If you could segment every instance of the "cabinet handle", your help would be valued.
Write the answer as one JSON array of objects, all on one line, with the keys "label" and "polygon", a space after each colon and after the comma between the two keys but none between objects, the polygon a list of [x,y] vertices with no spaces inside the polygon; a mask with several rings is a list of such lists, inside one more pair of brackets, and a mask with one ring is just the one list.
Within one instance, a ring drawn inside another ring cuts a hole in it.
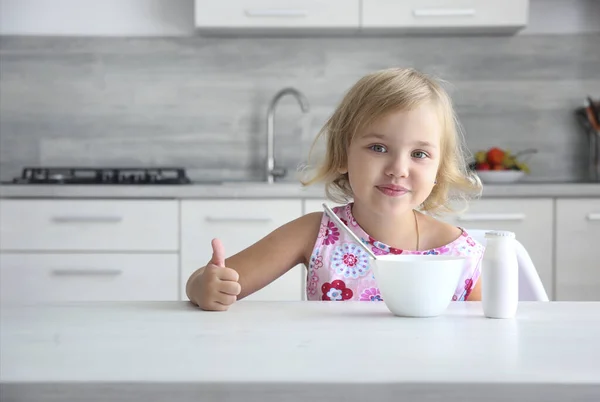
[{"label": "cabinet handle", "polygon": [[122,274],[122,270],[110,269],[81,269],[74,268],[70,269],[54,269],[51,271],[53,275],[58,276],[117,276]]},{"label": "cabinet handle", "polygon": [[590,213],[587,215],[587,219],[591,221],[600,221],[600,213]]},{"label": "cabinet handle", "polygon": [[273,219],[266,217],[251,217],[247,218],[237,217],[213,217],[209,216],[205,218],[205,222],[214,223],[262,223],[271,222]]},{"label": "cabinet handle", "polygon": [[251,17],[280,17],[291,18],[306,17],[308,14],[306,10],[298,9],[245,9],[246,16]]},{"label": "cabinet handle", "polygon": [[117,223],[121,222],[124,218],[117,216],[54,216],[51,220],[55,223],[61,224],[80,223]]},{"label": "cabinet handle", "polygon": [[522,221],[526,219],[526,215],[521,213],[497,213],[499,214],[490,213],[486,214],[485,213],[481,214],[466,214],[457,218],[460,221],[472,222],[477,221]]},{"label": "cabinet handle", "polygon": [[475,16],[475,9],[469,8],[462,8],[464,9],[456,8],[451,8],[447,9],[439,8],[434,8],[430,9],[414,9],[412,14],[416,17],[454,17]]}]

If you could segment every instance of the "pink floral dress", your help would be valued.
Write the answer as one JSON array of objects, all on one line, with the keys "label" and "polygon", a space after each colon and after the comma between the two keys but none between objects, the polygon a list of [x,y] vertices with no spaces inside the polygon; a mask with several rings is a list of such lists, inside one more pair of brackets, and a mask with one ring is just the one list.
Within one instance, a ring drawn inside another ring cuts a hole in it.
[{"label": "pink floral dress", "polygon": [[[320,230],[313,249],[307,272],[307,300],[343,301],[347,300],[376,301],[382,300],[377,283],[370,269],[369,256],[356,242],[353,238],[342,229],[337,227],[336,223],[329,218],[327,214],[323,213]],[[461,228],[463,234],[451,243],[435,249],[420,251],[399,250],[382,243],[371,237],[358,225],[351,212],[352,203],[332,209],[336,214],[354,233],[378,255],[391,254],[437,254],[469,257],[452,300],[457,302],[466,300],[479,277],[484,247],[469,236],[467,232]]]}]

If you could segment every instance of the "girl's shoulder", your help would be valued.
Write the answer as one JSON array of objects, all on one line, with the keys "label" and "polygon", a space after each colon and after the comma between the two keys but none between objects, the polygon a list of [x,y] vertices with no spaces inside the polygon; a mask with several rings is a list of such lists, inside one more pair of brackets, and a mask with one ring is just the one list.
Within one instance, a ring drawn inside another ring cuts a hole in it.
[{"label": "girl's shoulder", "polygon": [[427,215],[421,215],[423,224],[422,232],[423,236],[421,249],[425,252],[445,254],[478,254],[483,252],[483,246],[473,238],[465,228],[459,227]]}]

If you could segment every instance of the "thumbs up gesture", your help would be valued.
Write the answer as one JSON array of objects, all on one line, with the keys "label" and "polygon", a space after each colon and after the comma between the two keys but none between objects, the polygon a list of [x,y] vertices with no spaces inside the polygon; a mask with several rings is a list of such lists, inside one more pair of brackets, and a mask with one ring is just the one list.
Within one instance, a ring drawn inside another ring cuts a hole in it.
[{"label": "thumbs up gesture", "polygon": [[197,301],[198,306],[203,310],[220,311],[225,311],[237,300],[237,296],[241,291],[241,287],[238,282],[239,276],[237,272],[233,269],[225,267],[225,254],[223,245],[219,239],[212,239],[212,245],[213,253],[210,261],[206,266],[200,278],[199,289],[199,297]]}]

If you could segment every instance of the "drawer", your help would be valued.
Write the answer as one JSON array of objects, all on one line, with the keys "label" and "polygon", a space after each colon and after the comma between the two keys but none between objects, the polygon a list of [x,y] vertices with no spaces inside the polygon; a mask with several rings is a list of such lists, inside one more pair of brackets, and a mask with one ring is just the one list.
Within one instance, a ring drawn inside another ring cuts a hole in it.
[{"label": "drawer", "polygon": [[12,254],[0,254],[0,300],[4,303],[82,301],[161,301],[178,300],[178,254],[157,254],[147,255],[115,254]]},{"label": "drawer", "polygon": [[499,2],[491,0],[362,0],[362,28],[423,28],[464,27],[523,26],[527,23],[528,15],[528,0],[506,0]]},{"label": "drawer", "polygon": [[279,0],[233,0],[225,1],[203,0],[195,0],[195,23],[198,28],[223,28],[227,29],[252,28],[350,28],[359,29],[359,0],[287,0],[283,2]]},{"label": "drawer", "polygon": [[97,251],[177,251],[179,247],[178,236],[178,202],[159,200],[7,200],[0,200],[0,249],[5,250],[21,251],[28,250],[51,251],[76,251],[80,250]]}]

